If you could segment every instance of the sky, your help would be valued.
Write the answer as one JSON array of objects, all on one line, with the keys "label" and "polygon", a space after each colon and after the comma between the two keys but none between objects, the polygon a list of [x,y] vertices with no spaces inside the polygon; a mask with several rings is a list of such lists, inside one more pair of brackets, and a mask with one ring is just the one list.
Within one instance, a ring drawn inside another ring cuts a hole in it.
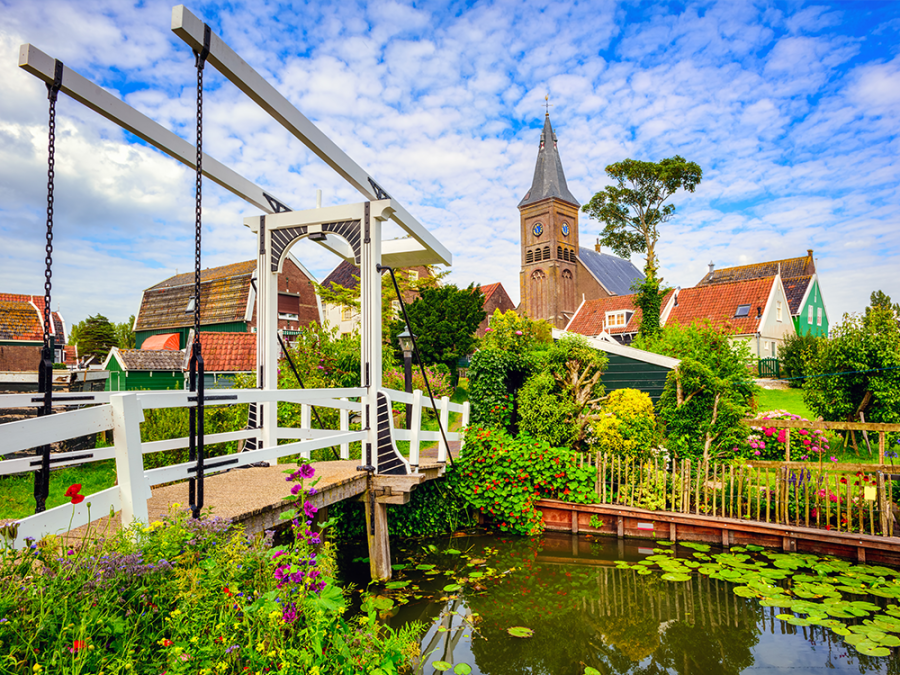
[{"label": "sky", "polygon": [[[847,312],[861,312],[877,288],[900,301],[897,258],[900,241],[900,1],[790,2],[498,1],[470,2],[233,2],[195,2],[187,6],[340,146],[453,253],[450,281],[460,286],[501,282],[515,303],[519,300],[520,234],[518,203],[531,185],[547,96],[569,189],[583,203],[610,182],[604,167],[627,158],[654,161],[680,154],[705,172],[696,192],[675,195],[676,215],[662,227],[658,253],[666,285],[693,287],[709,269],[800,256],[813,249],[831,324]],[[154,0],[131,3],[113,0],[0,0],[0,292],[42,294],[47,182],[47,101],[45,85],[17,66],[19,45],[29,42],[193,143],[196,70],[190,49],[170,31],[171,4]],[[64,95],[58,102],[54,241],[53,304],[71,324],[97,312],[119,322],[138,311],[142,290],[193,266],[193,172]],[[325,205],[359,202],[362,196],[212,68],[205,69],[204,151],[297,209],[313,208],[319,188]],[[242,219],[260,211],[207,180],[204,185],[202,265],[208,267],[255,258],[255,241]],[[306,240],[292,250],[320,282],[340,260]],[[603,226],[581,214],[580,245],[591,247]]]}]

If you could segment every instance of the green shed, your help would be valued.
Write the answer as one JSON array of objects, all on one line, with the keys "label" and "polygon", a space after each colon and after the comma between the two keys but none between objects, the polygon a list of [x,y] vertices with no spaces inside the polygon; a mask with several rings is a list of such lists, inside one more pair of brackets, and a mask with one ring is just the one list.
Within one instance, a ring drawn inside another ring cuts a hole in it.
[{"label": "green shed", "polygon": [[[681,360],[622,345],[611,340],[583,336],[590,346],[606,353],[608,360],[608,367],[601,379],[607,391],[629,388],[646,392],[656,404],[662,393],[668,373],[677,367]],[[568,332],[553,329],[553,337],[557,340]]]},{"label": "green shed", "polygon": [[184,389],[184,374],[183,370],[185,357],[183,350],[159,350],[121,349],[113,347],[102,367],[109,372],[106,387],[106,391],[161,390]]}]

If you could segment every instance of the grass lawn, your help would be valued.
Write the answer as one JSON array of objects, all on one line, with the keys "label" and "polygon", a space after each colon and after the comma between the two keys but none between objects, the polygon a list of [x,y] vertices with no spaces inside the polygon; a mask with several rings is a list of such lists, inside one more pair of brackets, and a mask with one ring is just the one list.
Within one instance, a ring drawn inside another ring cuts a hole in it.
[{"label": "grass lawn", "polygon": [[[114,459],[103,461],[62,468],[51,472],[49,493],[46,506],[51,509],[71,500],[63,495],[68,487],[76,483],[82,484],[81,493],[87,495],[112,487],[117,479]],[[18,519],[34,514],[34,477],[31,473],[0,477],[0,519]]]},{"label": "grass lawn", "polygon": [[790,413],[799,415],[804,418],[812,420],[816,417],[806,405],[803,399],[803,389],[796,389],[779,390],[765,389],[760,389],[756,396],[757,406],[757,410],[761,412],[773,410],[785,410]]}]

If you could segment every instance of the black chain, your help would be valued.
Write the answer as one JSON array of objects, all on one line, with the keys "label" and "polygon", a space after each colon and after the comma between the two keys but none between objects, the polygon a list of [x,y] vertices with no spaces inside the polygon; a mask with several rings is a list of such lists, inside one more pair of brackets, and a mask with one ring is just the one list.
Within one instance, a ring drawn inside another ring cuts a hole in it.
[{"label": "black chain", "polygon": [[[43,344],[39,369],[39,392],[43,394],[42,406],[38,410],[38,416],[46,416],[52,414],[53,358],[51,344],[51,305],[52,271],[55,163],[56,102],[61,85],[64,67],[62,61],[56,60],[53,83],[47,83],[49,106],[47,215],[46,229],[44,298],[43,315]],[[49,488],[50,466],[50,445],[45,445],[36,450],[41,461],[39,470],[35,472],[34,486],[35,512],[39,513],[45,511]]]},{"label": "black chain", "polygon": [[195,478],[189,479],[189,504],[193,518],[199,518],[204,503],[204,388],[204,364],[200,340],[201,260],[202,198],[202,136],[203,70],[209,51],[211,28],[206,24],[203,49],[200,53],[195,52],[197,75],[196,165],[195,182],[195,268],[194,301],[194,334],[189,369],[189,390],[197,393],[195,406],[190,409],[189,420],[189,461],[196,461]]}]

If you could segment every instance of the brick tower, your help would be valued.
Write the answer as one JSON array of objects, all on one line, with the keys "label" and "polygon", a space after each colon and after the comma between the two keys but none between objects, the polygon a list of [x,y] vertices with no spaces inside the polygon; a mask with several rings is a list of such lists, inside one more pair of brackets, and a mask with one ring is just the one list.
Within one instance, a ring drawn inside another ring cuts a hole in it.
[{"label": "brick tower", "polygon": [[520,276],[521,310],[532,319],[544,319],[557,328],[564,328],[577,309],[576,298],[579,241],[578,224],[579,203],[568,189],[557,147],[557,139],[552,129],[548,111],[544,121],[532,186],[519,204],[521,233],[521,269]]}]

